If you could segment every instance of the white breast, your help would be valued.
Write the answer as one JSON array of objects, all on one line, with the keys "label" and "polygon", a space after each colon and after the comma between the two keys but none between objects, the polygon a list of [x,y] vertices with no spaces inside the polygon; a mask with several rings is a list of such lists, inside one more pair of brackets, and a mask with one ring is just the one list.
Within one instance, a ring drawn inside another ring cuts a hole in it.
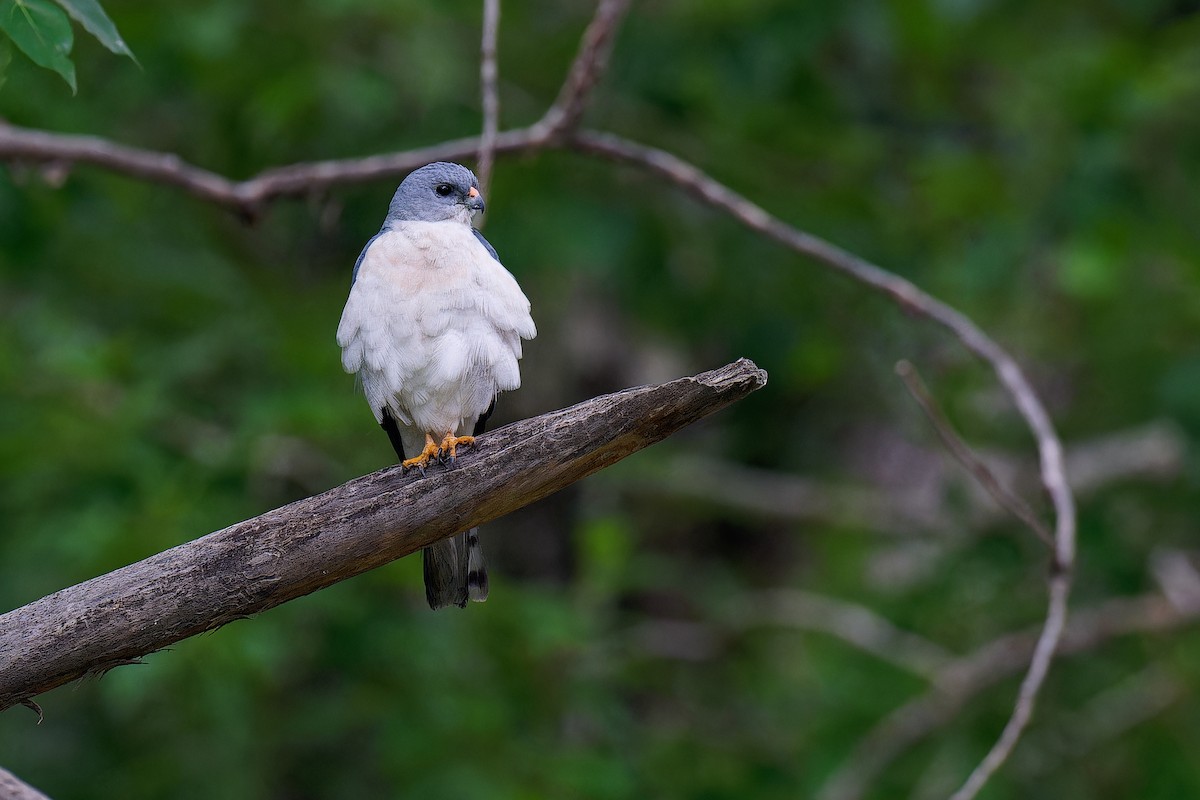
[{"label": "white breast", "polygon": [[386,407],[400,423],[440,437],[449,432],[461,433],[486,411],[498,392],[518,388],[522,339],[532,339],[536,334],[529,302],[511,274],[489,254],[466,224],[450,222],[402,222],[377,237],[366,250],[336,333],[345,370],[358,373],[372,410],[379,421]]}]

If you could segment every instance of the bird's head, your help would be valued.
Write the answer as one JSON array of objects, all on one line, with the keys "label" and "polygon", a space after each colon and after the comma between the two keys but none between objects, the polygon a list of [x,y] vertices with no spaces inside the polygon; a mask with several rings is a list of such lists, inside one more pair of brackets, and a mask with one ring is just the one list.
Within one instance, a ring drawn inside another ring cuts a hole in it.
[{"label": "bird's head", "polygon": [[400,184],[391,202],[386,223],[402,221],[423,221],[430,222],[456,220],[469,225],[474,215],[484,211],[484,201],[479,191],[478,180],[470,170],[458,164],[447,162],[435,162],[420,168],[409,174]]}]

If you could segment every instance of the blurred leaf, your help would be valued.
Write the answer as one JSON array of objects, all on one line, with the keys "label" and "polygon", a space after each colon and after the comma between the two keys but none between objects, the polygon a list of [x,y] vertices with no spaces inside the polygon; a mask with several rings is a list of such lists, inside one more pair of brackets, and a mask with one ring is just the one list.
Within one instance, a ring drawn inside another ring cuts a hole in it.
[{"label": "blurred leaf", "polygon": [[0,38],[0,88],[2,88],[7,78],[7,71],[12,59],[12,47],[11,40],[6,38]]},{"label": "blurred leaf", "polygon": [[69,14],[111,51],[119,55],[125,55],[136,61],[135,57],[117,30],[115,25],[96,0],[56,0]]},{"label": "blurred leaf", "polygon": [[0,26],[26,55],[38,65],[56,72],[68,83],[74,93],[76,89],[75,68],[69,57],[73,44],[73,32],[66,14],[47,0],[0,0]]},{"label": "blurred leaf", "polygon": [[1112,253],[1101,245],[1093,243],[1080,243],[1069,248],[1063,255],[1058,274],[1059,283],[1067,293],[1082,300],[1095,300],[1113,296],[1120,287],[1121,270]]}]

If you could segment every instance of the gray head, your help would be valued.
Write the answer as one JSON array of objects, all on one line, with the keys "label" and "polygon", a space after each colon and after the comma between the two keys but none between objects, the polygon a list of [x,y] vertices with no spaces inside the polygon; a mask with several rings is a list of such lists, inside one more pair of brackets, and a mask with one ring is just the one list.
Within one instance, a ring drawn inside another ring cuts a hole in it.
[{"label": "gray head", "polygon": [[411,173],[402,181],[391,202],[384,227],[388,227],[395,221],[421,221],[432,222],[448,220],[457,220],[469,225],[473,214],[483,212],[484,202],[479,192],[478,179],[470,170],[458,164],[447,162],[435,162],[420,168]]}]

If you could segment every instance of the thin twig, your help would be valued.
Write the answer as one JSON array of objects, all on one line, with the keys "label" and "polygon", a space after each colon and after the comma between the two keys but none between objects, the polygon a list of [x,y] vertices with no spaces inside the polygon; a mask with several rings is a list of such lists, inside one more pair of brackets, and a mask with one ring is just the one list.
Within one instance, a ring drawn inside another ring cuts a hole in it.
[{"label": "thin twig", "polygon": [[578,127],[589,99],[591,91],[606,69],[618,26],[629,6],[629,0],[600,0],[592,19],[582,37],[580,47],[556,99],[535,127],[543,131],[548,139],[560,138],[575,131]]},{"label": "thin twig", "polygon": [[1062,721],[1052,730],[1030,742],[1028,748],[1031,757],[1023,760],[1026,774],[1040,776],[1065,767],[1064,760],[1078,761],[1102,746],[1118,740],[1132,729],[1147,722],[1179,702],[1192,692],[1192,687],[1162,663],[1152,663],[1095,695],[1078,711]]},{"label": "thin twig", "polygon": [[896,363],[895,370],[914,399],[926,415],[947,450],[995,501],[1002,508],[1010,512],[1028,527],[1047,545],[1053,547],[1053,539],[1051,533],[1023,499],[1003,486],[992,472],[961,438],[926,387],[914,365],[905,360]]},{"label": "thin twig", "polygon": [[789,225],[675,155],[607,133],[584,131],[573,136],[570,144],[581,151],[640,166],[695,194],[699,199],[731,215],[742,224],[881,293],[909,311],[940,324],[956,336],[962,344],[991,366],[1032,432],[1039,452],[1042,480],[1055,510],[1056,521],[1046,614],[1039,643],[1034,651],[1010,718],[995,744],[953,800],[969,800],[1007,758],[1028,722],[1061,635],[1066,616],[1075,551],[1076,523],[1074,500],[1066,477],[1061,443],[1043,404],[1013,358],[965,315],[923,291],[910,282],[824,240]]},{"label": "thin twig", "polygon": [[953,660],[952,655],[939,645],[914,633],[899,628],[882,616],[867,607],[836,598],[810,592],[788,589],[778,589],[748,596],[739,616],[742,626],[766,623],[826,633],[877,657],[931,681]]},{"label": "thin twig", "polygon": [[500,0],[484,0],[480,66],[481,98],[483,125],[478,153],[476,170],[481,192],[487,198],[495,155],[496,138],[498,133],[499,113],[498,70],[497,54],[500,13]]},{"label": "thin twig", "polygon": [[[0,160],[61,165],[81,163],[105,168],[121,174],[176,187],[202,199],[229,208],[250,219],[258,216],[266,204],[278,198],[308,194],[334,186],[398,177],[431,161],[467,159],[481,155],[485,136],[464,137],[421,148],[357,158],[304,162],[265,170],[251,178],[239,182],[187,162],[177,155],[119,144],[100,137],[57,133],[20,127],[0,120]],[[601,0],[581,39],[581,45],[555,101],[535,125],[496,133],[489,149],[495,155],[533,152],[556,144],[578,124],[594,86],[606,68],[616,30],[628,6],[628,0]]]},{"label": "thin twig", "polygon": [[[719,515],[740,519],[748,514],[756,518],[777,521],[846,525],[887,536],[921,534],[952,535],[961,542],[964,526],[978,533],[1007,520],[1010,513],[974,492],[961,516],[946,513],[944,496],[963,485],[960,470],[942,464],[934,450],[923,450],[906,454],[905,466],[937,460],[937,470],[928,476],[927,490],[915,493],[892,483],[890,473],[881,476],[881,484],[824,481],[776,470],[748,466],[735,461],[692,454],[674,456],[658,463],[652,472],[622,471],[592,485],[636,497],[654,497],[656,501],[703,507]],[[1068,444],[1064,453],[1076,497],[1092,496],[1126,480],[1176,480],[1183,470],[1184,446],[1182,434],[1164,422],[1153,422]],[[1037,463],[1009,452],[990,451],[985,455],[999,475],[1036,473]]]},{"label": "thin twig", "polygon": [[[886,716],[858,741],[853,751],[816,796],[821,800],[856,800],[864,796],[869,785],[893,760],[949,721],[971,697],[1021,670],[1042,640],[1041,633],[1021,632],[1000,637],[953,661],[942,669],[929,692],[913,699]],[[1140,596],[1116,598],[1076,612],[1062,634],[1060,650],[1064,656],[1092,650],[1114,638],[1135,634],[1167,632],[1200,621],[1200,606],[1179,608],[1161,594],[1152,593]]]}]

